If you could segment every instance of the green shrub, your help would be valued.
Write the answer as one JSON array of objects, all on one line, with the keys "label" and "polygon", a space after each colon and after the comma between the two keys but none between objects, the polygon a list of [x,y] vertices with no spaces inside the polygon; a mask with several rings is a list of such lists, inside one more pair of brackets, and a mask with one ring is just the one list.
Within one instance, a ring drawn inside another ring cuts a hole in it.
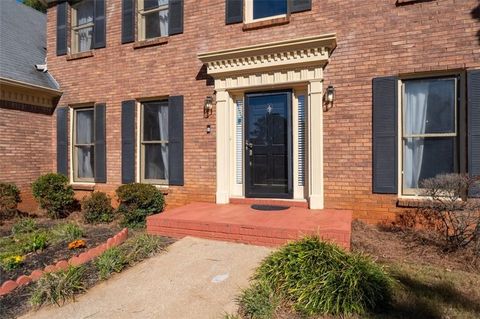
[{"label": "green shrub", "polygon": [[32,185],[32,191],[34,196],[39,203],[41,208],[45,209],[50,218],[57,218],[66,216],[74,203],[74,192],[72,188],[68,183],[68,178],[60,174],[51,173],[40,176]]},{"label": "green shrub", "polygon": [[44,232],[37,232],[28,235],[23,242],[22,250],[24,253],[35,252],[35,251],[42,250],[46,248],[48,244],[48,237],[46,233]]},{"label": "green shrub", "polygon": [[69,242],[80,239],[84,236],[84,231],[81,227],[76,224],[70,223],[60,223],[62,224],[57,224],[52,231],[52,232],[54,236],[57,241],[67,241]]},{"label": "green shrub", "polygon": [[254,280],[259,283],[267,284],[276,294],[281,295],[284,300],[290,301],[299,312],[309,315],[322,314],[344,315],[351,314],[361,314],[385,304],[389,301],[391,293],[391,280],[384,270],[370,259],[359,254],[347,253],[335,245],[324,242],[316,237],[307,237],[301,240],[287,244],[266,258],[257,270],[254,276]]},{"label": "green shrub", "polygon": [[145,234],[142,234],[135,237],[128,239],[125,243],[120,246],[121,251],[125,257],[125,259],[129,264],[133,264],[137,262],[147,258],[164,249],[167,244],[166,240],[162,237]]},{"label": "green shrub", "polygon": [[106,194],[102,192],[94,192],[90,197],[83,200],[82,203],[82,209],[84,220],[87,223],[95,224],[96,223],[108,223],[112,221],[114,217],[114,210],[111,205],[111,201],[110,197]]},{"label": "green shrub", "polygon": [[120,202],[118,210],[123,216],[122,224],[131,227],[143,227],[145,224],[147,216],[163,211],[164,207],[164,196],[155,186],[148,184],[134,183],[132,184],[122,185],[115,191]]},{"label": "green shrub", "polygon": [[7,218],[12,216],[17,210],[18,203],[21,203],[20,192],[16,185],[10,183],[6,183],[0,182],[0,219],[3,217]]},{"label": "green shrub", "polygon": [[66,300],[73,299],[75,295],[86,290],[84,281],[85,277],[85,267],[77,267],[71,266],[65,270],[55,272],[45,273],[36,283],[33,289],[30,301],[33,305],[38,307],[46,303],[55,304],[60,306],[60,302],[64,303]]},{"label": "green shrub", "polygon": [[38,229],[37,225],[35,220],[31,218],[22,218],[13,225],[11,231],[14,236],[21,234],[24,234],[31,233]]},{"label": "green shrub", "polygon": [[242,293],[237,301],[240,306],[239,313],[241,313],[243,317],[255,319],[268,319],[273,318],[276,310],[280,303],[280,299],[275,294],[269,285],[263,282],[256,282],[254,285],[242,291]]},{"label": "green shrub", "polygon": [[127,264],[125,257],[122,251],[118,247],[114,247],[107,250],[94,261],[94,263],[98,271],[99,277],[102,279],[107,279],[115,272],[120,273]]}]

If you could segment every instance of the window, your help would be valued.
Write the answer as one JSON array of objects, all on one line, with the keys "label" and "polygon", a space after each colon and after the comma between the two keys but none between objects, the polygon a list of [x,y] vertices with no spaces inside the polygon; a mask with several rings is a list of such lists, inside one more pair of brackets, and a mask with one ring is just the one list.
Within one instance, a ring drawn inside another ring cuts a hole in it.
[{"label": "window", "polygon": [[74,53],[83,52],[91,50],[93,46],[94,10],[94,1],[82,1],[72,6],[72,49]]},{"label": "window", "polygon": [[459,160],[458,107],[458,88],[456,76],[446,78],[418,79],[403,82],[402,130],[403,164],[403,194],[417,194],[422,180],[444,173],[452,173],[459,172]]},{"label": "window", "polygon": [[138,20],[139,40],[151,39],[168,35],[168,11],[169,7],[168,0],[138,0]]},{"label": "window", "polygon": [[168,105],[168,101],[157,101],[153,102],[146,102],[142,104],[141,111],[141,173],[141,181],[156,184],[167,184],[169,179],[168,164],[168,114],[169,110]]},{"label": "window", "polygon": [[253,7],[252,9],[253,13],[252,15],[254,20],[259,19],[283,15],[287,13],[287,0],[253,0]]},{"label": "window", "polygon": [[82,108],[80,109],[74,109],[74,118],[73,155],[74,181],[93,182],[94,180],[94,108]]}]

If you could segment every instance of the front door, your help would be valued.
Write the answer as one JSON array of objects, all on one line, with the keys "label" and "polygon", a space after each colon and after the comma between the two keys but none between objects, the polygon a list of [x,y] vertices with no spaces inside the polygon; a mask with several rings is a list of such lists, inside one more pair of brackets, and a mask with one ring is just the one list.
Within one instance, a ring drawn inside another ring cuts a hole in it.
[{"label": "front door", "polygon": [[287,91],[246,94],[245,99],[245,193],[245,197],[268,198],[293,198],[292,165],[291,92]]}]

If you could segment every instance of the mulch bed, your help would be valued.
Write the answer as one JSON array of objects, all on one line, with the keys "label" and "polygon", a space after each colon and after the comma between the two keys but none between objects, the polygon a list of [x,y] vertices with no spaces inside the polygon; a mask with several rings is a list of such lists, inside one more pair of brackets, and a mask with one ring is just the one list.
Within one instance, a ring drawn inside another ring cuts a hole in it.
[{"label": "mulch bed", "polygon": [[[79,254],[91,248],[103,243],[110,237],[116,234],[120,229],[120,227],[104,225],[99,226],[81,225],[85,233],[84,238],[88,247],[70,250],[68,250],[68,241],[65,241],[50,245],[44,250],[25,255],[25,259],[21,266],[13,270],[7,272],[0,268],[0,284],[8,280],[15,280],[21,275],[28,275],[34,270],[39,269],[43,269],[45,266],[53,264],[61,260],[67,260],[71,257]],[[65,220],[52,221],[47,219],[37,220],[38,228],[49,228],[59,223],[65,222]],[[3,225],[1,233],[4,236],[9,235],[11,226]]]},{"label": "mulch bed", "polygon": [[474,248],[459,250],[455,252],[446,252],[432,232],[407,229],[403,228],[374,226],[368,225],[358,221],[354,221],[352,225],[352,232],[351,247],[352,251],[366,253],[381,262],[406,262],[419,265],[436,266],[448,270],[459,270],[469,272],[473,272],[480,271],[480,258],[474,252]]}]

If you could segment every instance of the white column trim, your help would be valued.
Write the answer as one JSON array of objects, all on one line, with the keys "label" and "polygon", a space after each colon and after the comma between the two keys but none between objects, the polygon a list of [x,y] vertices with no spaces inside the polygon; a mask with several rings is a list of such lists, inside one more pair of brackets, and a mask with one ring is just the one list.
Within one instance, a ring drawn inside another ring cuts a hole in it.
[{"label": "white column trim", "polygon": [[230,137],[230,112],[231,107],[229,101],[230,100],[228,92],[225,90],[217,90],[216,97],[216,163],[217,177],[216,204],[225,204],[229,203],[230,195],[230,149],[229,145]]},{"label": "white column trim", "polygon": [[324,209],[324,199],[323,144],[323,80],[315,80],[309,82],[308,89],[308,106],[307,104],[308,114],[307,118],[308,123],[307,127],[308,147],[308,157],[307,165],[308,169],[309,209]]}]

